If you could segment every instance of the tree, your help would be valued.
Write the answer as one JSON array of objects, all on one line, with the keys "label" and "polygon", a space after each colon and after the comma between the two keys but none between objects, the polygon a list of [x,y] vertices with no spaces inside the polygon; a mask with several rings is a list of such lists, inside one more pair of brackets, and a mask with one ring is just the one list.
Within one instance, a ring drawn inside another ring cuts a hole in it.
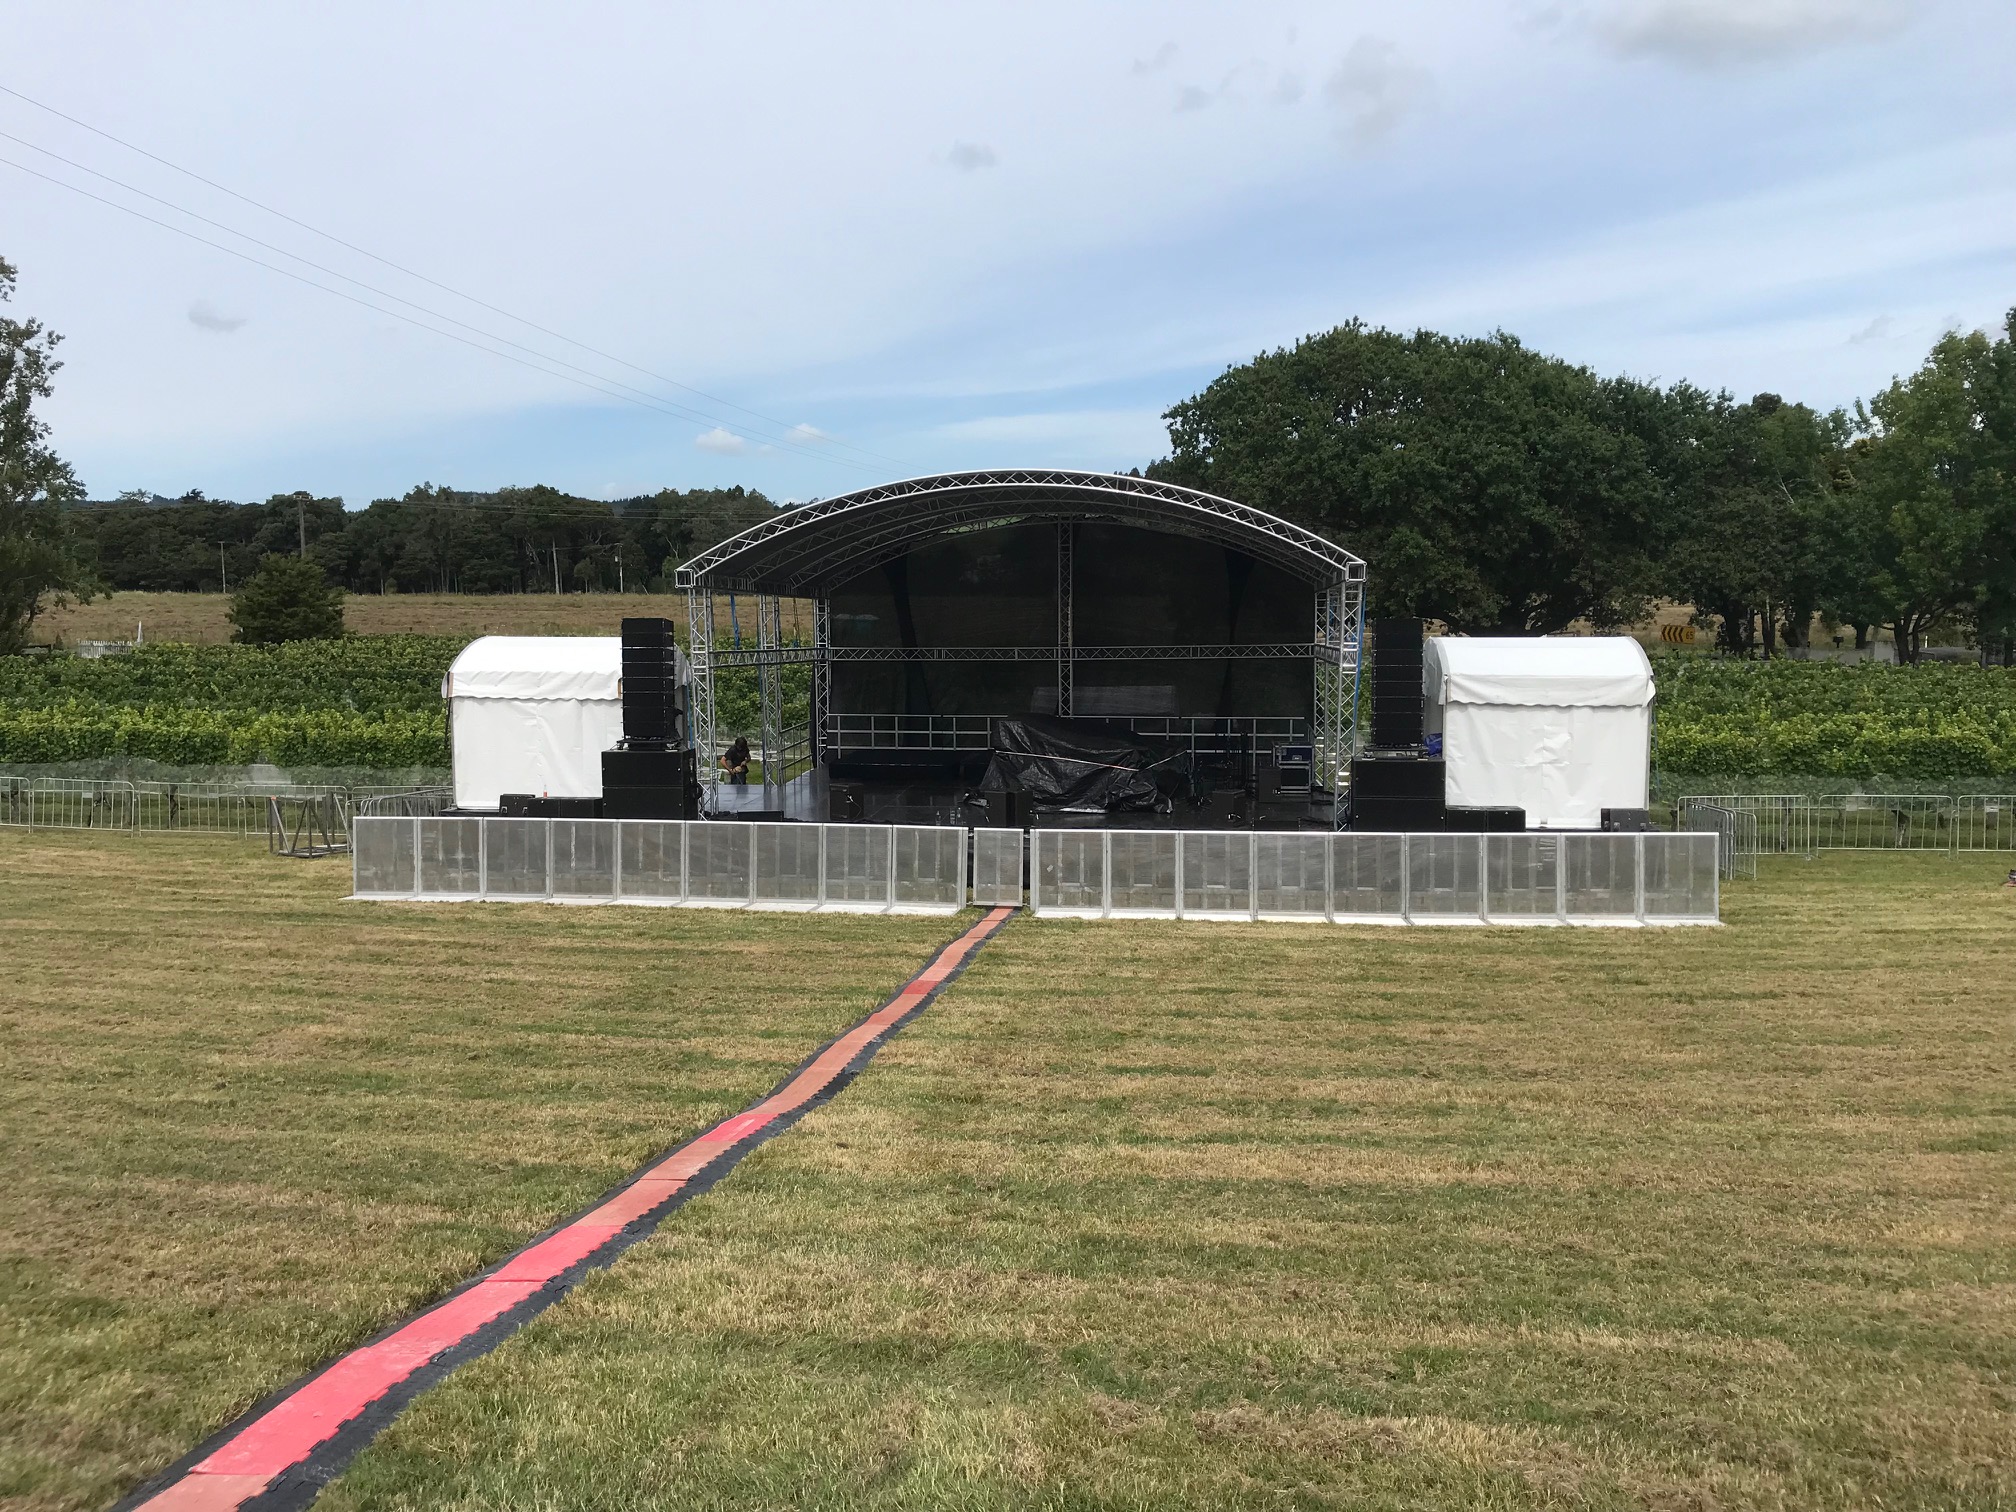
[{"label": "tree", "polygon": [[1666,418],[1660,391],[1631,379],[1611,379],[1529,350],[1508,334],[1464,340],[1424,331],[1407,337],[1354,322],[1235,367],[1167,414],[1173,451],[1149,475],[1217,492],[1321,530],[1377,563],[1370,588],[1378,612],[1439,618],[1457,633],[1545,634],[1584,618],[1607,626],[1643,613],[1665,514],[1665,482],[1652,464]]},{"label": "tree", "polygon": [[1862,590],[1890,624],[1901,660],[1915,660],[1930,634],[1943,625],[1960,621],[2007,636],[2016,611],[2009,575],[2016,563],[2016,311],[2011,311],[2002,335],[1950,332],[1940,338],[1918,371],[1857,407],[1857,423],[1864,436],[1852,453],[1861,530],[1873,543]]},{"label": "tree", "polygon": [[299,556],[269,555],[262,559],[257,573],[233,596],[229,617],[235,627],[233,640],[253,644],[271,644],[289,641],[340,638],[344,633],[343,608],[344,589],[328,586],[322,569],[314,560]]},{"label": "tree", "polygon": [[[90,597],[92,578],[76,546],[65,507],[81,500],[84,494],[70,467],[46,444],[48,426],[33,413],[34,401],[51,396],[53,375],[62,366],[51,355],[61,338],[37,322],[0,318],[0,655],[20,651],[45,603]],[[16,268],[0,258],[0,302],[10,301],[17,276]]]}]

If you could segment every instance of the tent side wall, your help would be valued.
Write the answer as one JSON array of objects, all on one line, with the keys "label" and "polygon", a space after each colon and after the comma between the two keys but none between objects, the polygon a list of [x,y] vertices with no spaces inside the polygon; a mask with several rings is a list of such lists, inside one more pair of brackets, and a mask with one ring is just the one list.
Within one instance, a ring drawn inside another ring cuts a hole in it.
[{"label": "tent side wall", "polygon": [[1591,829],[1599,827],[1603,808],[1643,808],[1649,804],[1650,715],[1647,708],[1514,706],[1455,704],[1441,708],[1448,803],[1468,807],[1516,806],[1525,810],[1530,828]]},{"label": "tent side wall", "polygon": [[596,798],[602,794],[601,753],[617,744],[623,733],[621,701],[574,699],[500,699],[452,698],[450,712],[456,806],[464,808],[495,809],[503,792],[528,793],[544,796]]}]

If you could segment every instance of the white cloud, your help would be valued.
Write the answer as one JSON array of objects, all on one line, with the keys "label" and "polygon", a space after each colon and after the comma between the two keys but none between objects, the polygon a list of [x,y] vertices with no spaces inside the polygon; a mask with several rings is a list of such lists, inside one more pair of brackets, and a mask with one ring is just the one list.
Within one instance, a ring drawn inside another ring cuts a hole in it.
[{"label": "white cloud", "polygon": [[997,155],[991,147],[985,144],[960,141],[954,144],[947,159],[951,166],[962,172],[968,172],[996,167],[998,163]]},{"label": "white cloud", "polygon": [[1909,0],[1630,0],[1606,13],[1586,15],[1585,23],[1619,55],[1656,57],[1690,67],[1710,69],[1770,62],[1805,55],[1842,44],[1884,36],[1904,26],[1913,15]]},{"label": "white cloud", "polygon": [[1135,58],[1132,67],[1132,73],[1138,77],[1157,73],[1164,69],[1175,59],[1179,50],[1177,44],[1172,41],[1164,41],[1149,58]]},{"label": "white cloud", "polygon": [[720,426],[716,427],[697,436],[693,444],[702,451],[722,455],[735,455],[748,451],[748,443],[744,438]]},{"label": "white cloud", "polygon": [[1853,333],[1848,339],[1851,345],[1859,345],[1889,339],[1893,333],[1894,322],[1889,314],[1878,315],[1868,325]]},{"label": "white cloud", "polygon": [[218,334],[231,334],[247,324],[247,317],[227,315],[219,311],[207,301],[199,299],[190,306],[187,312],[187,320],[199,329]]},{"label": "white cloud", "polygon": [[1179,87],[1175,99],[1174,108],[1177,113],[1184,113],[1203,109],[1211,103],[1212,95],[1201,87],[1193,85]]},{"label": "white cloud", "polygon": [[811,424],[801,422],[791,428],[787,437],[788,441],[795,444],[832,444],[836,439],[832,435]]},{"label": "white cloud", "polygon": [[1371,148],[1389,136],[1407,117],[1423,107],[1432,91],[1432,75],[1424,68],[1406,61],[1393,42],[1364,34],[1355,40],[1326,84],[1323,91],[1328,102],[1344,114],[1346,136],[1359,149]]}]

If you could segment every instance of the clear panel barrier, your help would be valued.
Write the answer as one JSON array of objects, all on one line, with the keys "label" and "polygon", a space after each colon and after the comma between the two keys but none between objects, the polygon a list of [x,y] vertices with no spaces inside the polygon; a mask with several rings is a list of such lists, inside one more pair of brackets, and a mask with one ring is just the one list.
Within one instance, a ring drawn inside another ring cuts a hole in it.
[{"label": "clear panel barrier", "polygon": [[1477,835],[1413,834],[1406,837],[1409,867],[1407,912],[1410,918],[1441,918],[1478,917],[1480,912],[1480,849]]},{"label": "clear panel barrier", "polygon": [[935,826],[902,826],[894,828],[894,861],[893,904],[899,907],[960,907],[965,898],[964,829]]},{"label": "clear panel barrier", "polygon": [[481,847],[483,819],[452,817],[419,820],[419,845],[420,893],[429,896],[479,896],[482,891]]},{"label": "clear panel barrier", "polygon": [[687,825],[687,898],[728,902],[748,902],[752,896],[751,853],[754,826],[748,822],[692,822]]},{"label": "clear panel barrier", "polygon": [[359,896],[412,896],[416,887],[415,846],[415,821],[408,818],[358,818],[352,823],[353,891]]},{"label": "clear panel barrier", "polygon": [[1057,830],[1032,832],[1032,900],[1038,912],[1060,910],[1101,913],[1105,910],[1104,833],[1097,831]]},{"label": "clear panel barrier", "polygon": [[1712,833],[1648,833],[1643,836],[1644,914],[1647,919],[1715,920],[1719,915],[1718,872],[1718,834]]},{"label": "clear panel barrier", "polygon": [[1331,837],[1333,918],[1400,918],[1403,914],[1405,872],[1403,866],[1403,837],[1396,834],[1340,834]]},{"label": "clear panel barrier", "polygon": [[977,829],[973,831],[973,902],[982,906],[1019,906],[1023,900],[1024,832],[1019,830]]},{"label": "clear panel barrier", "polygon": [[1250,916],[1252,903],[1251,882],[1251,834],[1243,832],[1184,832],[1182,836],[1182,912],[1187,913]]},{"label": "clear panel barrier", "polygon": [[1486,837],[1486,897],[1490,919],[1525,922],[1540,919],[1554,920],[1559,916],[1560,836],[1538,834],[1494,834]]},{"label": "clear panel barrier", "polygon": [[551,891],[557,897],[610,899],[616,896],[616,825],[606,820],[552,820],[551,839],[552,852]]},{"label": "clear panel barrier", "polygon": [[819,901],[821,876],[821,826],[781,823],[758,823],[754,825],[756,874],[754,896],[758,902],[789,902],[813,904]]},{"label": "clear panel barrier", "polygon": [[549,821],[542,819],[491,819],[483,821],[485,832],[485,897],[545,897],[549,891],[548,854]]},{"label": "clear panel barrier", "polygon": [[1326,859],[1330,837],[1324,834],[1262,833],[1253,835],[1253,882],[1258,912],[1263,916],[1324,918],[1329,905]]},{"label": "clear panel barrier", "polygon": [[676,901],[684,899],[683,860],[685,824],[678,821],[621,821],[617,825],[621,832],[621,897],[653,901]]},{"label": "clear panel barrier", "polygon": [[827,825],[825,870],[827,903],[882,908],[891,902],[891,831],[881,826]]},{"label": "clear panel barrier", "polygon": [[1566,883],[1566,915],[1572,919],[1635,919],[1637,915],[1637,834],[1586,833],[1563,836]]},{"label": "clear panel barrier", "polygon": [[1173,831],[1117,831],[1112,833],[1109,858],[1110,904],[1112,911],[1173,915],[1176,907],[1176,876],[1179,836]]}]

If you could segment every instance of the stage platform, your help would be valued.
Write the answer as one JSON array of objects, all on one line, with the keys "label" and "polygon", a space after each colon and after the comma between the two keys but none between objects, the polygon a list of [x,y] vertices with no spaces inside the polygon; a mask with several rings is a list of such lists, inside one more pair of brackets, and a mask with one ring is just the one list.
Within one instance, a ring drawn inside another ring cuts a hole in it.
[{"label": "stage platform", "polygon": [[[1180,799],[1170,814],[1146,812],[1036,812],[1031,823],[1041,829],[1090,829],[1328,831],[1332,826],[1329,798],[1295,797],[1261,803],[1249,795],[1217,794],[1200,809]],[[863,812],[854,822],[885,825],[974,827],[987,825],[987,811],[975,785],[933,778],[856,781],[864,798]],[[831,823],[831,776],[823,767],[803,774],[782,785],[719,783],[710,789],[715,819],[771,818],[790,822]]]}]

